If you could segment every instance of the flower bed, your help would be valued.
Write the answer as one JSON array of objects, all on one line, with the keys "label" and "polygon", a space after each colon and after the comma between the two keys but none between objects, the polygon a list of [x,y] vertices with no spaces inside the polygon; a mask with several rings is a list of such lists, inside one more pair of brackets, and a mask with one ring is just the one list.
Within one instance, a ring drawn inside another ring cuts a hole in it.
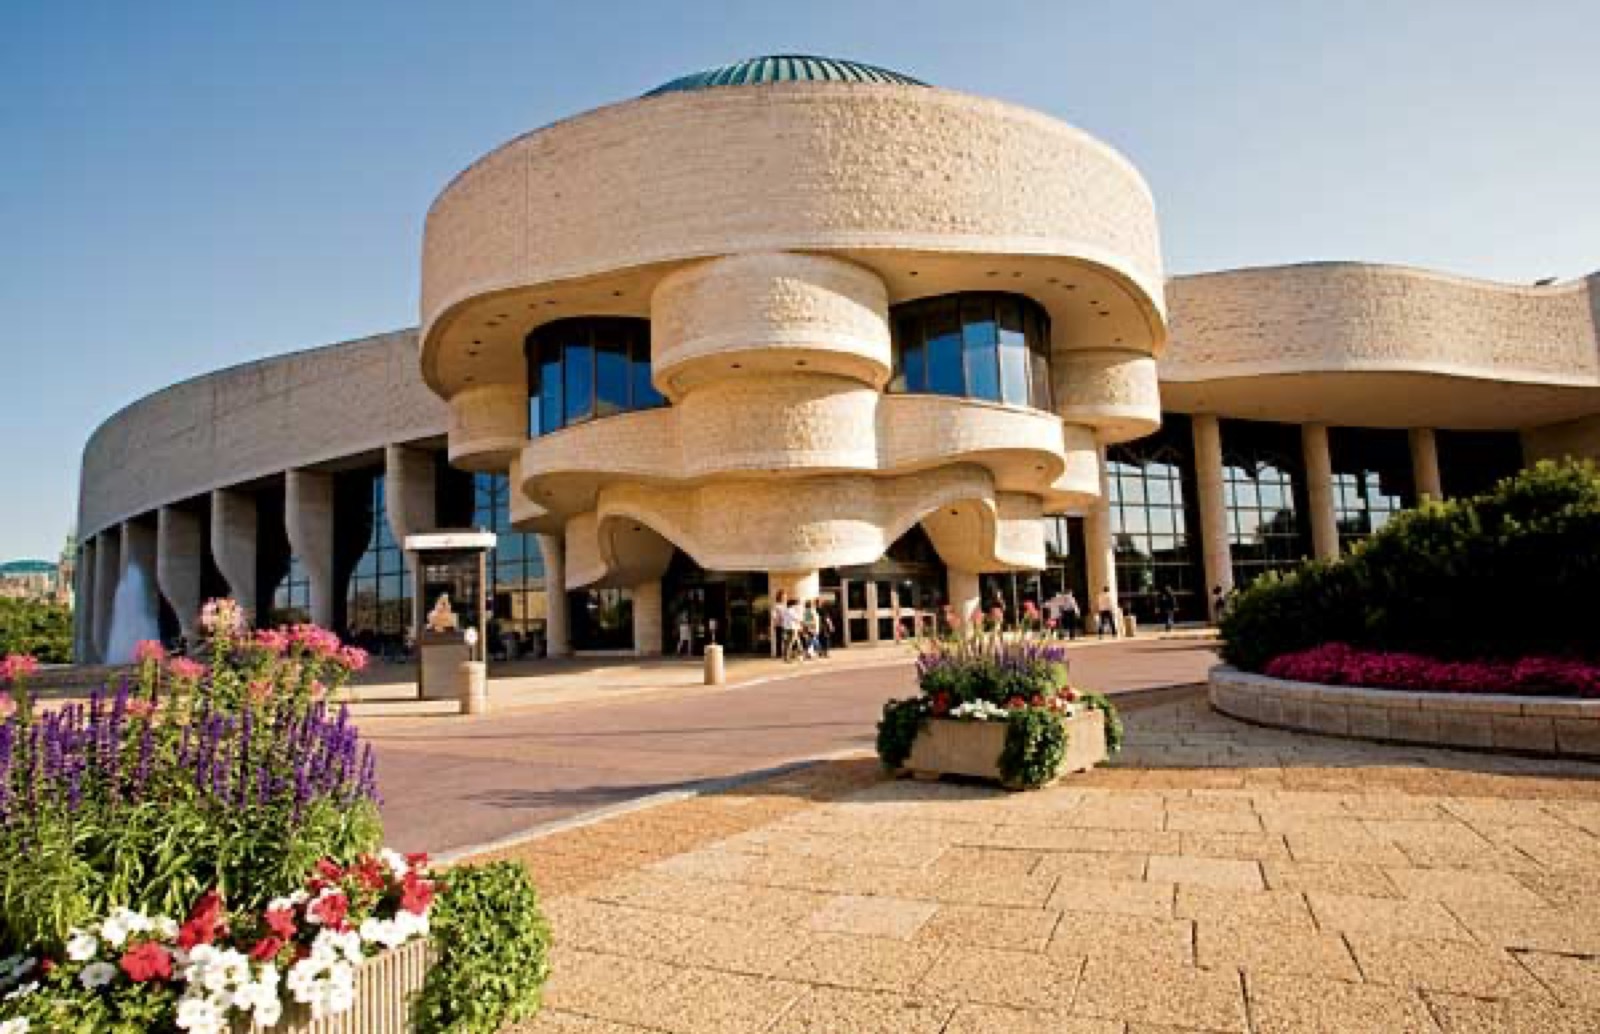
[{"label": "flower bed", "polygon": [[1533,657],[1512,661],[1443,661],[1411,653],[1359,649],[1338,642],[1275,657],[1265,664],[1262,672],[1271,677],[1301,682],[1423,692],[1526,695],[1590,698],[1600,698],[1600,665],[1576,659]]},{"label": "flower bed", "polygon": [[[387,997],[402,1016],[423,968],[377,962],[432,936],[432,950],[450,962],[428,969],[418,1008],[422,1030],[490,1031],[537,1008],[548,936],[524,870],[499,867],[434,875],[423,856],[404,857],[382,848],[374,757],[343,709],[330,711],[326,698],[365,663],[365,654],[310,626],[250,632],[230,601],[211,601],[201,619],[209,637],[201,657],[169,659],[156,643],[140,644],[135,678],[79,704],[36,715],[27,690],[27,659],[0,661],[0,957],[0,1034],[28,1031],[219,1031],[293,1024],[298,1030]],[[503,940],[517,955],[507,960],[473,917],[489,906],[509,925]],[[392,989],[369,985],[403,977]]]},{"label": "flower bed", "polygon": [[[924,753],[912,767],[924,772],[940,771],[938,758],[969,757],[968,749],[988,754],[992,744],[999,744],[991,765],[979,757],[942,768],[952,774],[992,776],[1011,788],[1036,788],[1054,782],[1066,767],[1082,767],[1084,757],[1106,757],[1120,748],[1122,727],[1113,705],[1102,695],[1080,692],[1069,685],[1064,644],[1051,633],[1034,630],[1006,631],[987,626],[964,636],[919,641],[917,663],[919,696],[886,702],[878,729],[877,750],[886,768],[904,768],[921,745]],[[1079,750],[1067,766],[1070,732],[1091,729],[1103,740],[1088,756]],[[970,748],[939,749],[921,744],[937,721],[941,740],[956,737],[978,744]],[[980,733],[963,737],[955,725],[1004,725],[1004,736]],[[1076,720],[1090,710],[1103,714],[1103,723],[1086,723]]]}]

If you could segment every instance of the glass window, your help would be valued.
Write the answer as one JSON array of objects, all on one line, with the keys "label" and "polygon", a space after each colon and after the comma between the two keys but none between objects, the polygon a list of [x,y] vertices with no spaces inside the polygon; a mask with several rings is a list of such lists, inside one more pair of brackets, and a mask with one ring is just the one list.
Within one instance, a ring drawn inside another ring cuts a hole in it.
[{"label": "glass window", "polygon": [[595,334],[596,392],[595,416],[605,416],[629,410],[630,385],[627,342],[615,326],[598,327]]},{"label": "glass window", "polygon": [[997,320],[999,331],[999,347],[1001,394],[1003,401],[1016,405],[1030,404],[1029,385],[1029,351],[1020,308],[1014,299],[1001,299],[997,305]]},{"label": "glass window", "polygon": [[1224,420],[1222,427],[1224,450],[1224,479],[1229,508],[1230,546],[1235,585],[1242,588],[1267,571],[1292,569],[1309,551],[1296,504],[1297,488],[1304,475],[1291,457],[1299,456],[1299,430],[1295,426]]},{"label": "glass window", "polygon": [[1113,446],[1107,452],[1109,481],[1118,488],[1118,499],[1110,511],[1115,552],[1119,603],[1142,619],[1154,619],[1162,614],[1163,590],[1171,590],[1176,600],[1178,618],[1186,620],[1204,617],[1206,604],[1200,558],[1190,547],[1186,532],[1190,525],[1193,476],[1192,439],[1188,421],[1170,413],[1158,433],[1133,444]]},{"label": "glass window", "polygon": [[927,390],[933,393],[958,396],[964,394],[964,377],[962,363],[962,336],[957,311],[953,303],[942,304],[929,314],[924,331],[926,340]]},{"label": "glass window", "polygon": [[1049,356],[1049,321],[1041,306],[1023,295],[973,292],[912,301],[895,307],[893,325],[895,373],[889,391],[917,391],[984,399],[1049,410],[1051,403]]},{"label": "glass window", "polygon": [[629,363],[631,383],[631,408],[640,409],[657,407],[665,404],[665,399],[653,385],[649,334],[645,326],[634,325]]},{"label": "glass window", "polygon": [[487,566],[490,582],[487,594],[493,601],[489,645],[492,656],[510,659],[534,655],[536,637],[543,634],[546,605],[542,556],[534,535],[516,531],[511,525],[509,512],[510,494],[509,477],[499,474],[478,473],[473,475],[475,507],[473,525],[497,534],[497,543]]},{"label": "glass window", "polygon": [[568,424],[584,420],[594,415],[593,381],[594,373],[594,353],[592,344],[586,338],[566,344],[563,357],[565,388],[565,417]]},{"label": "glass window", "polygon": [[541,375],[541,422],[538,426],[540,433],[549,433],[564,425],[565,417],[563,395],[563,377],[560,344],[553,344],[544,348],[540,363]]},{"label": "glass window", "polygon": [[1346,551],[1381,528],[1397,513],[1415,503],[1408,438],[1405,431],[1355,428],[1334,428],[1329,431],[1330,457],[1333,469],[1334,510],[1342,550]]},{"label": "glass window", "polygon": [[997,349],[998,340],[993,301],[984,296],[966,296],[961,299],[960,308],[963,343],[963,360],[965,368],[966,394],[971,397],[1001,401]]},{"label": "glass window", "polygon": [[665,400],[651,382],[649,328],[647,320],[616,317],[588,317],[555,321],[535,329],[525,344],[529,364],[530,426],[535,434],[548,434],[568,424],[665,404]]}]

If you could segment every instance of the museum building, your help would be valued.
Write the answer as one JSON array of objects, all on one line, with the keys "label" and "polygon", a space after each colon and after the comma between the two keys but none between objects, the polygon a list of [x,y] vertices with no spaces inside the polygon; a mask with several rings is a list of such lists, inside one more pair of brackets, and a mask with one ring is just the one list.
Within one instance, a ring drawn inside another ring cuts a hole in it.
[{"label": "museum building", "polygon": [[1600,278],[1514,286],[1390,266],[1326,262],[1170,277],[1163,272],[1153,198],[1135,166],[1100,141],[1039,111],[933,87],[868,64],[782,55],[714,68],[526,134],[487,154],[448,184],[429,210],[422,241],[420,327],[260,360],[174,385],[128,406],[98,428],[85,447],[80,484],[77,653],[85,661],[125,660],[116,622],[135,611],[167,637],[190,633],[204,598],[233,595],[262,623],[313,620],[383,653],[401,653],[415,614],[406,535],[474,526],[499,534],[488,568],[492,656],[670,649],[680,622],[734,650],[765,650],[773,592],[827,600],[846,643],[883,642],[996,601],[1013,615],[1070,587],[1085,606],[1109,586],[1120,610],[1149,619],[1164,588],[1177,594],[1180,620],[1206,620],[1209,596],[1310,557],[1333,558],[1418,500],[1474,493],[1538,457],[1600,454]]}]

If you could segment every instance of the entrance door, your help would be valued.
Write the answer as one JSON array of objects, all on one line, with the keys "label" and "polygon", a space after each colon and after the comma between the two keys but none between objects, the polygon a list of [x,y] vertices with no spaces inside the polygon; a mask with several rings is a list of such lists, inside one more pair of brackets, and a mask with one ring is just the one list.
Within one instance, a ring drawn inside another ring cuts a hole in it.
[{"label": "entrance door", "polygon": [[846,602],[843,626],[844,644],[873,644],[908,641],[920,635],[936,635],[940,600],[937,577],[914,577],[848,578],[842,580],[843,597]]}]

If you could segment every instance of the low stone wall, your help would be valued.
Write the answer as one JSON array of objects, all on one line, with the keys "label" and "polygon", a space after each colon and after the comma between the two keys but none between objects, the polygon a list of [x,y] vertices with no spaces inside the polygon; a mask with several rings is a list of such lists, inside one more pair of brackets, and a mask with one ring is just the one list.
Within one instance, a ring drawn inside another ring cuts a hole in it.
[{"label": "low stone wall", "polygon": [[1321,734],[1413,744],[1600,759],[1600,701],[1506,695],[1409,692],[1296,682],[1247,673],[1225,665],[1213,668],[1209,675],[1209,701],[1216,711],[1254,723]]}]

